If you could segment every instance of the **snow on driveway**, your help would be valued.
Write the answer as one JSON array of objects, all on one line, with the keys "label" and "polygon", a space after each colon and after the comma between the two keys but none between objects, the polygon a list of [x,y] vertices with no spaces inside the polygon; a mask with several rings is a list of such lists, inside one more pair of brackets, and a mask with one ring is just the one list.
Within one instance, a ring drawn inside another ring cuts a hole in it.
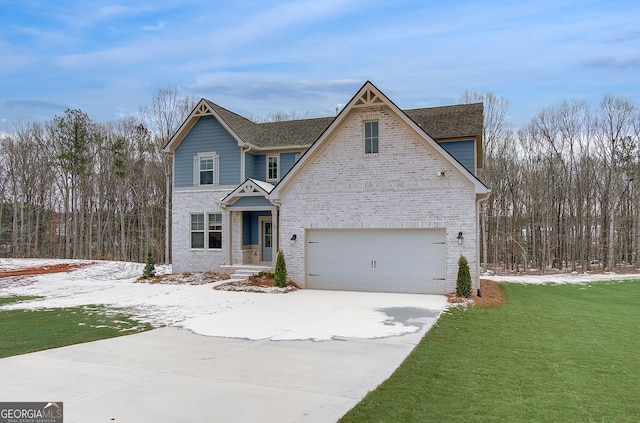
[{"label": "snow on driveway", "polygon": [[[219,291],[213,289],[213,285],[174,285],[141,283],[136,280],[142,273],[144,265],[135,263],[102,261],[12,259],[0,259],[0,271],[64,263],[88,264],[71,272],[0,278],[0,296],[40,296],[45,298],[6,305],[0,309],[24,309],[73,307],[94,304],[101,304],[129,309],[134,316],[155,326],[170,325],[183,327],[201,335],[256,339],[291,340],[326,340],[343,337],[376,338],[402,335],[428,328],[434,323],[447,304],[445,296],[431,295],[302,290],[286,294],[269,294]],[[158,273],[169,273],[171,268],[158,266]]]}]

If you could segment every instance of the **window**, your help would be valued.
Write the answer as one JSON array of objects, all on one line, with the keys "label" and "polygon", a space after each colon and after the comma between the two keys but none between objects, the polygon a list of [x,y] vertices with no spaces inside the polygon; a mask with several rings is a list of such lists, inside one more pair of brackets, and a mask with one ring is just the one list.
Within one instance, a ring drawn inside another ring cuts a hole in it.
[{"label": "window", "polygon": [[268,156],[267,159],[267,180],[277,180],[278,178],[278,156]]},{"label": "window", "polygon": [[378,125],[378,121],[370,121],[364,123],[365,135],[364,139],[365,143],[365,154],[376,154],[379,152]]},{"label": "window", "polygon": [[218,213],[211,213],[207,214],[207,226],[205,227],[205,213],[197,213],[195,214],[191,214],[190,221],[190,233],[191,239],[190,244],[192,249],[205,249],[205,238],[207,242],[206,248],[211,249],[222,249],[222,214]]},{"label": "window", "polygon": [[208,185],[213,184],[213,174],[214,168],[213,164],[214,164],[213,156],[200,156],[200,185]]},{"label": "window", "polygon": [[208,216],[208,249],[222,249],[222,214],[218,213],[209,213]]},{"label": "window", "polygon": [[191,224],[190,228],[191,234],[191,249],[204,249],[204,214],[191,214]]},{"label": "window", "polygon": [[218,155],[215,153],[201,153],[194,157],[194,185],[219,185],[218,176]]}]

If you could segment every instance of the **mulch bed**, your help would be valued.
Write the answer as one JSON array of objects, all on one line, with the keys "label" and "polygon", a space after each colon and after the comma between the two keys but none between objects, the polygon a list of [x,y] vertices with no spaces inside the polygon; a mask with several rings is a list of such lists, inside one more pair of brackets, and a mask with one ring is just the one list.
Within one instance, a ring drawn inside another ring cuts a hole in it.
[{"label": "mulch bed", "polygon": [[275,286],[275,281],[273,277],[269,275],[262,275],[253,276],[245,281],[235,281],[222,284],[213,288],[217,290],[228,291],[255,292],[258,293],[287,293],[295,291],[299,289],[299,287],[295,282],[289,281],[287,287],[283,288]]},{"label": "mulch bed", "polygon": [[482,297],[478,297],[476,292],[474,292],[471,298],[461,298],[456,296],[454,291],[447,294],[448,302],[453,304],[468,305],[474,305],[480,307],[494,307],[505,303],[504,293],[499,283],[481,278],[480,283],[480,288]]},{"label": "mulch bed", "polygon": [[193,273],[169,274],[156,276],[148,278],[139,278],[136,282],[145,282],[151,284],[182,285],[184,284],[193,285],[203,285],[220,281],[230,279],[229,275],[223,273],[211,272],[195,272]]}]

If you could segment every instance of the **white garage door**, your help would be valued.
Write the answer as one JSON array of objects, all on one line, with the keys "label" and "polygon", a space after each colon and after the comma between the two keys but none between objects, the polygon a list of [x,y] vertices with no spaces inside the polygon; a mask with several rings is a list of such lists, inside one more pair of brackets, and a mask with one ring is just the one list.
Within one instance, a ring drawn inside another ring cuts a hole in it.
[{"label": "white garage door", "polygon": [[417,293],[446,293],[445,270],[445,230],[308,230],[307,235],[307,267],[309,288],[322,289]]}]

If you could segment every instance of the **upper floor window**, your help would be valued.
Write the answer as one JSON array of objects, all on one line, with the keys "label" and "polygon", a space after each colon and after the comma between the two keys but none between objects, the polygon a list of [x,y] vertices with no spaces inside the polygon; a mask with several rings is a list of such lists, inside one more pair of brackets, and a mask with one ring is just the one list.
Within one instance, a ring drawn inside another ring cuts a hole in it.
[{"label": "upper floor window", "polygon": [[218,177],[219,173],[218,166],[218,155],[215,153],[199,153],[194,159],[194,167],[196,171],[194,173],[194,185],[218,185],[219,182]]},{"label": "upper floor window", "polygon": [[276,180],[279,178],[278,167],[278,156],[268,156],[267,159],[267,180]]},{"label": "upper floor window", "polygon": [[375,154],[379,153],[379,121],[368,121],[364,123],[364,140],[365,154]]}]

